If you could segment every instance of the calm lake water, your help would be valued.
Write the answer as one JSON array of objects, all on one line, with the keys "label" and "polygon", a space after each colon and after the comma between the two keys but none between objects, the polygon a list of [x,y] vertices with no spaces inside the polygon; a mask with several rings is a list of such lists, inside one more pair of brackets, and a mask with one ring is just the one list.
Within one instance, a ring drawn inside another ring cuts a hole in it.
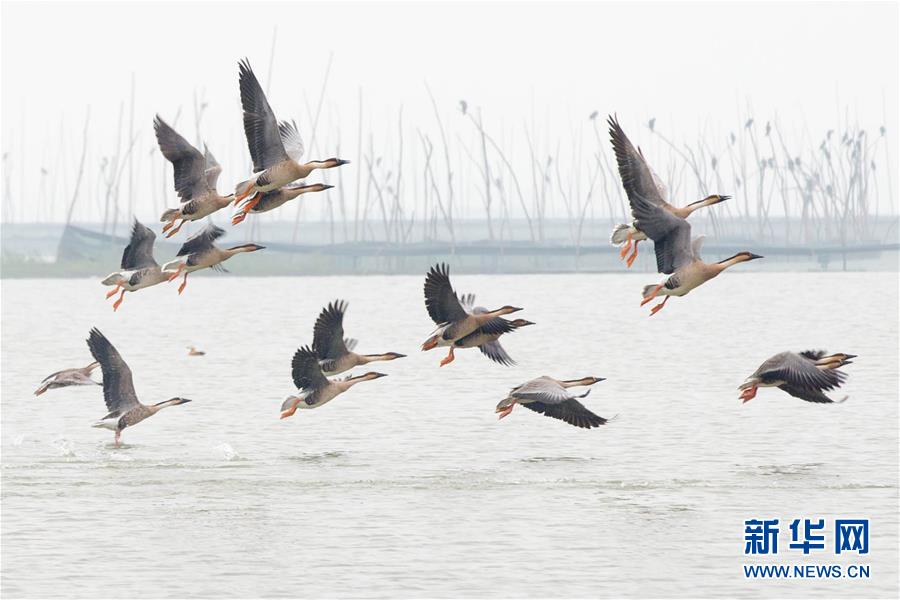
[{"label": "calm lake water", "polygon": [[[437,367],[444,351],[419,352],[419,345],[434,328],[423,307],[421,277],[242,278],[192,276],[182,298],[170,284],[128,295],[116,314],[95,280],[3,280],[2,285],[2,582],[4,597],[100,597],[323,596],[388,597],[803,596],[898,597],[898,279],[896,273],[739,273],[737,269],[648,317],[639,292],[655,275],[457,276],[453,283],[490,307],[511,303],[526,307],[521,316],[538,323],[503,340],[518,366],[501,368],[470,349],[445,368]],[[289,366],[294,349],[311,341],[313,323],[322,306],[336,297],[350,301],[345,327],[363,353],[397,351],[410,357],[376,367],[390,376],[360,385],[324,407],[279,421],[279,406],[293,389]],[[140,400],[150,404],[178,395],[194,399],[123,432],[124,448],[114,448],[112,432],[89,427],[106,412],[99,387],[55,390],[35,399],[31,394],[46,374],[92,361],[84,340],[93,325],[107,335],[131,366]],[[809,348],[855,353],[843,405],[812,405],[767,388],[744,406],[736,388],[764,359],[781,350]],[[493,409],[511,386],[545,373],[560,378],[605,376],[584,403],[613,422],[599,429],[583,431],[519,407],[499,423]],[[746,580],[744,564],[870,564],[869,580]],[[870,553],[836,557],[831,549],[834,518],[870,518]],[[744,520],[780,518],[779,556],[745,559]],[[828,548],[808,556],[787,548],[792,518],[826,518]],[[185,356],[187,344],[207,351],[201,359]]]}]

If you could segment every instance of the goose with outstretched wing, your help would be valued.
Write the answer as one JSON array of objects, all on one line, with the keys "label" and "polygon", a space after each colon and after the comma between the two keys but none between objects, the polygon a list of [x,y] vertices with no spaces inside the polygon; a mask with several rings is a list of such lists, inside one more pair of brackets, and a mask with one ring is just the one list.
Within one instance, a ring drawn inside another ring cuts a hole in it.
[{"label": "goose with outstretched wing", "polygon": [[344,337],[343,321],[348,305],[344,300],[336,300],[323,308],[314,326],[314,337],[312,347],[319,359],[319,364],[325,376],[332,376],[347,371],[356,367],[379,361],[390,361],[405,357],[405,355],[394,352],[390,352],[378,354],[356,354],[351,347],[356,345],[356,340],[349,340]]},{"label": "goose with outstretched wing", "polygon": [[159,284],[168,280],[169,274],[164,272],[155,260],[153,254],[153,248],[156,237],[155,233],[135,219],[129,243],[124,250],[120,264],[120,270],[107,276],[101,283],[106,286],[115,286],[106,295],[107,300],[121,290],[120,297],[112,304],[115,312],[122,303],[126,292],[132,292]]},{"label": "goose with outstretched wing", "polygon": [[746,251],[739,252],[732,256],[716,263],[705,263],[700,256],[703,236],[699,236],[691,240],[691,226],[687,220],[679,218],[663,208],[650,202],[637,195],[632,202],[632,210],[635,217],[635,222],[654,242],[659,271],[668,275],[661,283],[643,287],[641,307],[659,296],[664,296],[663,301],[652,308],[650,314],[653,315],[663,308],[671,296],[684,296],[694,289],[716,277],[725,270],[737,264],[762,258],[762,256]]},{"label": "goose with outstretched wing", "polygon": [[422,350],[426,351],[441,346],[450,346],[449,354],[439,363],[443,366],[453,361],[456,342],[474,333],[492,319],[522,310],[521,308],[507,305],[495,310],[476,314],[467,312],[463,307],[449,280],[449,266],[442,263],[432,267],[426,277],[424,288],[425,304],[429,315],[438,327],[422,345]]},{"label": "goose with outstretched wing", "polygon": [[205,144],[203,154],[157,115],[153,123],[158,145],[164,157],[173,164],[174,178],[174,187],[182,203],[179,208],[166,209],[159,220],[167,224],[162,228],[167,238],[174,236],[186,222],[200,220],[229,205],[233,199],[233,195],[221,196],[215,188],[222,168]]},{"label": "goose with outstretched wing", "polygon": [[120,444],[122,431],[152,416],[164,408],[187,403],[192,400],[177,397],[152,405],[144,405],[138,399],[134,388],[131,371],[117,350],[101,332],[95,328],[90,331],[87,343],[91,353],[100,366],[103,374],[103,392],[108,414],[92,426],[114,431],[116,447]]},{"label": "goose with outstretched wing", "polygon": [[175,279],[183,272],[185,277],[178,289],[178,294],[182,293],[186,285],[188,274],[201,269],[208,268],[225,270],[220,264],[238,253],[253,252],[266,248],[253,243],[243,244],[225,249],[217,247],[214,242],[224,234],[224,230],[210,223],[205,228],[188,239],[182,246],[177,254],[178,258],[166,264],[162,269],[170,274],[168,278],[170,282]]},{"label": "goose with outstretched wing", "polygon": [[512,389],[507,396],[497,406],[495,411],[501,419],[509,415],[516,404],[518,404],[549,417],[562,420],[571,425],[582,428],[591,428],[606,424],[609,420],[594,414],[578,400],[589,395],[590,389],[580,395],[573,394],[568,388],[579,386],[590,386],[605,379],[591,376],[573,380],[558,380],[548,376],[543,376],[524,383]]},{"label": "goose with outstretched wing", "polygon": [[800,352],[781,352],[764,361],[760,366],[739,388],[741,391],[740,398],[743,404],[754,398],[759,387],[777,387],[792,396],[813,403],[831,403],[836,402],[823,393],[839,388],[846,379],[846,374],[838,369],[843,366],[850,364],[857,355],[842,353],[828,354],[824,351],[807,350]]},{"label": "goose with outstretched wing", "polygon": [[[650,167],[639,148],[635,148],[624,132],[614,116],[608,117],[609,131],[621,179],[629,202],[633,204],[633,199],[638,196],[655,205],[660,207],[678,219],[685,220],[697,209],[717,204],[727,200],[731,197],[715,194],[682,207],[672,206],[668,200],[668,191],[660,179]],[[631,267],[638,254],[638,243],[651,237],[635,222],[629,224],[620,224],[615,227],[610,240],[613,245],[621,246],[620,257],[624,259],[631,250],[631,254],[627,259],[627,266]]]},{"label": "goose with outstretched wing", "polygon": [[351,388],[359,382],[372,380],[386,376],[386,374],[375,372],[369,372],[362,375],[330,380],[323,374],[318,355],[314,349],[306,346],[297,350],[292,360],[292,377],[298,392],[287,397],[281,407],[281,420],[291,416],[299,409],[311,409],[320,407]]},{"label": "goose with outstretched wing", "polygon": [[295,122],[277,120],[263,90],[247,59],[239,62],[239,84],[243,116],[243,124],[255,175],[236,186],[235,205],[249,199],[242,207],[243,214],[251,212],[258,202],[262,201],[262,194],[276,190],[299,179],[305,179],[313,170],[334,168],[350,162],[336,157],[320,161],[300,162],[305,148]]}]

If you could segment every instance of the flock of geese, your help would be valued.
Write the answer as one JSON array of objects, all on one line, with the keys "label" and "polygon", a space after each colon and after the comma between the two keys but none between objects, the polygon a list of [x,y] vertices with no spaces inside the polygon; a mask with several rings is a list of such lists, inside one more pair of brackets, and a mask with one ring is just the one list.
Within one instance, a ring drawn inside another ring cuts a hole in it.
[{"label": "flock of geese", "polygon": [[[215,188],[222,168],[205,145],[202,153],[157,115],[153,123],[161,153],[173,164],[175,190],[181,201],[180,207],[166,210],[160,218],[167,238],[176,235],[185,222],[200,220],[231,204],[238,207],[231,224],[240,224],[249,214],[270,211],[303,194],[328,190],[331,186],[301,182],[315,170],[339,167],[350,162],[337,158],[301,163],[304,147],[295,122],[278,121],[247,60],[239,62],[239,83],[245,132],[255,174],[236,186],[235,193],[222,197]],[[661,296],[663,300],[651,308],[651,316],[660,311],[671,296],[684,296],[734,265],[763,257],[746,251],[712,264],[700,259],[701,236],[693,237],[688,217],[696,210],[729,200],[729,196],[713,195],[679,208],[669,203],[667,190],[639,150],[630,142],[615,117],[608,117],[609,131],[622,183],[631,207],[633,222],[615,227],[610,242],[621,248],[620,256],[631,268],[641,241],[652,240],[661,282],[643,287],[641,306]],[[357,354],[357,340],[345,337],[343,322],[348,303],[338,299],[324,307],[314,325],[312,344],[298,349],[292,359],[292,378],[298,393],[288,396],[281,406],[281,419],[292,416],[297,410],[318,408],[359,383],[387,376],[374,370],[358,376],[332,377],[371,363],[404,358],[401,353]],[[451,284],[448,264],[437,264],[428,271],[424,285],[425,308],[438,328],[421,344],[423,352],[444,346],[449,351],[439,365],[452,363],[456,349],[476,348],[489,359],[505,367],[516,364],[500,343],[500,337],[535,323],[520,318],[512,320],[503,317],[524,309],[508,304],[494,310],[475,305],[474,294],[458,294]],[[222,263],[237,254],[265,249],[252,243],[222,249],[214,244],[226,232],[212,223],[186,240],[173,260],[160,267],[152,255],[156,233],[136,220],[118,270],[105,278],[102,285],[113,286],[106,299],[120,293],[112,308],[117,311],[127,293],[184,277],[177,291],[183,293],[189,273],[206,268],[224,270]],[[38,396],[51,389],[81,385],[102,385],[108,414],[93,426],[113,430],[118,447],[122,431],[168,407],[191,402],[180,396],[148,406],[138,401],[129,366],[106,337],[94,327],[86,343],[95,361],[83,368],[67,369],[48,376],[34,393]],[[739,388],[743,403],[755,397],[759,387],[778,387],[790,395],[815,404],[835,402],[824,393],[842,386],[847,374],[837,369],[851,363],[855,355],[809,350],[801,352],[782,352],[766,360]],[[570,388],[592,386],[604,378],[591,376],[564,380],[542,376],[512,388],[495,409],[501,420],[518,405],[581,428],[593,428],[608,423],[579,402],[591,389],[577,395]],[[99,365],[102,371],[102,384],[90,376]],[[203,356],[202,352],[190,347],[191,356]]]}]

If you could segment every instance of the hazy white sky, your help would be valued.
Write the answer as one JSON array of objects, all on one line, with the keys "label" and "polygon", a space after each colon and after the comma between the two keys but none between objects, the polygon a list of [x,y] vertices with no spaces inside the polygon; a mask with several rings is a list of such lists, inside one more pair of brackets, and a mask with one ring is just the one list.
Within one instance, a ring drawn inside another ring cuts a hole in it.
[{"label": "hazy white sky", "polygon": [[[552,3],[174,3],[2,3],[2,127],[3,151],[9,153],[14,195],[18,180],[59,164],[58,148],[61,137],[68,150],[64,184],[73,185],[85,108],[91,106],[91,162],[114,149],[120,103],[128,100],[132,73],[136,82],[135,127],[140,133],[136,154],[144,154],[141,178],[148,177],[154,113],[173,119],[182,106],[179,124],[193,141],[191,105],[196,91],[210,103],[200,130],[225,167],[220,189],[245,177],[246,155],[240,123],[236,75],[238,59],[247,56],[266,86],[273,31],[278,27],[269,99],[279,116],[297,116],[310,142],[307,102],[315,106],[330,54],[334,56],[322,120],[342,130],[341,155],[355,159],[358,89],[364,94],[366,128],[383,137],[396,129],[397,112],[402,104],[405,124],[435,133],[432,108],[424,85],[427,80],[452,131],[465,129],[455,108],[460,97],[481,108],[496,132],[536,118],[549,144],[594,111],[617,112],[626,130],[635,130],[652,115],[673,138],[730,130],[751,110],[762,119],[777,115],[789,134],[801,135],[805,126],[815,137],[847,115],[869,129],[887,125],[893,150],[897,151],[898,61],[898,3]],[[334,154],[336,134],[322,134],[315,155]],[[146,190],[135,190],[140,214],[156,213]],[[61,218],[64,200],[47,216]]]}]

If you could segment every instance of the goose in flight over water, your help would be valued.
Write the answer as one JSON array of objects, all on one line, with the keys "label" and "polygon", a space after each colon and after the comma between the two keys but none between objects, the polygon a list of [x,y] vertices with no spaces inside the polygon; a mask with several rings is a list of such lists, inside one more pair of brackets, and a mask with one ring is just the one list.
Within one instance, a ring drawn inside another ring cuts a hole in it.
[{"label": "goose in flight over water", "polygon": [[577,427],[590,428],[604,425],[609,420],[593,413],[577,400],[588,396],[590,389],[578,396],[570,392],[569,388],[577,386],[590,386],[606,378],[586,377],[574,380],[558,380],[544,375],[512,388],[507,397],[498,404],[495,411],[501,419],[509,415],[516,404],[518,404],[549,417],[562,420]]},{"label": "goose in flight over water", "polygon": [[115,312],[121,304],[126,291],[132,292],[159,284],[169,279],[169,274],[163,271],[153,257],[153,248],[156,237],[155,233],[135,219],[129,243],[123,252],[120,266],[121,270],[108,275],[101,283],[106,286],[116,286],[106,294],[107,300],[121,290],[120,297],[112,304]]},{"label": "goose in flight over water", "polygon": [[253,252],[266,248],[252,243],[240,245],[225,249],[217,247],[214,242],[226,232],[210,222],[205,228],[188,239],[182,246],[176,256],[184,258],[171,261],[164,266],[163,270],[170,273],[169,282],[175,279],[184,271],[184,279],[178,289],[178,294],[182,293],[186,285],[188,273],[207,268],[224,271],[226,270],[220,264],[238,253]]},{"label": "goose in flight over water", "polygon": [[706,263],[701,260],[699,252],[704,237],[698,236],[691,244],[687,241],[690,235],[690,227],[686,221],[681,221],[685,226],[674,240],[667,240],[667,251],[672,257],[672,267],[671,274],[661,283],[643,287],[641,307],[659,296],[664,296],[663,301],[652,308],[650,314],[651,316],[662,310],[670,296],[684,296],[694,289],[714,278],[728,268],[740,263],[763,258],[759,255],[744,251],[716,263]]},{"label": "goose in flight over water", "polygon": [[116,349],[100,331],[95,328],[90,331],[87,342],[90,350],[96,361],[100,363],[103,375],[103,391],[105,403],[109,413],[92,426],[115,431],[115,444],[119,447],[122,430],[135,425],[167,407],[183,404],[192,401],[178,396],[150,406],[139,403],[133,384],[131,371]]},{"label": "goose in flight over water", "polygon": [[427,351],[439,346],[450,346],[449,354],[439,363],[443,366],[454,360],[455,343],[476,332],[493,319],[522,310],[522,308],[507,305],[495,310],[475,314],[471,314],[464,309],[452,287],[449,278],[449,267],[445,263],[433,266],[426,277],[424,288],[425,303],[429,315],[438,327],[422,345],[422,350]]},{"label": "goose in flight over water", "polygon": [[[635,148],[625,134],[614,116],[608,117],[609,131],[621,179],[629,201],[633,205],[633,197],[638,196],[662,208],[675,217],[684,220],[697,209],[726,201],[731,197],[715,194],[682,207],[674,207],[668,201],[668,191],[660,179],[649,166],[639,148]],[[611,237],[611,243],[622,247],[620,257],[624,259],[633,247],[633,252],[627,259],[627,266],[631,267],[638,254],[638,242],[649,238],[635,222],[631,224],[621,224],[616,226]]]},{"label": "goose in flight over water", "polygon": [[332,188],[335,186],[318,183],[309,185],[302,182],[287,185],[272,191],[259,194],[258,198],[244,201],[250,206],[246,211],[242,205],[232,218],[232,224],[236,225],[245,219],[248,213],[256,214],[271,211],[296,198],[303,194],[324,191]]},{"label": "goose in flight over water", "polygon": [[[802,352],[781,352],[764,361],[756,371],[739,387],[741,401],[745,403],[754,398],[759,387],[777,387],[792,396],[814,403],[831,403],[835,402],[823,393],[838,388],[845,382],[846,374],[836,369],[852,362],[857,355],[839,353],[827,355],[824,351],[807,350]],[[846,395],[842,400],[836,402],[841,402],[847,399]]]},{"label": "goose in flight over water", "polygon": [[323,373],[319,363],[319,359],[315,351],[308,347],[302,347],[296,351],[292,361],[292,374],[294,383],[300,394],[288,396],[281,406],[281,419],[292,416],[298,408],[303,409],[312,409],[323,405],[349,389],[354,385],[362,381],[367,381],[387,376],[383,373],[369,372],[360,376],[331,380],[327,379]]},{"label": "goose in flight over water", "polygon": [[[162,215],[160,220],[167,224],[162,228],[167,238],[174,236],[181,228],[185,222],[199,220],[227,206],[232,201],[233,195],[221,196],[216,189],[217,180],[223,169],[206,146],[204,155],[157,115],[153,123],[159,147],[164,157],[172,163],[174,172],[174,187],[182,203],[178,209],[167,209]],[[179,224],[173,228],[174,224],[179,220]]]},{"label": "goose in flight over water", "polygon": [[254,177],[236,185],[235,206],[246,198],[256,197],[243,206],[244,214],[250,212],[261,199],[260,194],[276,190],[294,181],[306,178],[313,170],[334,168],[350,162],[335,157],[320,161],[300,162],[304,151],[303,143],[295,122],[278,122],[263,90],[246,59],[239,63],[239,81],[244,129],[253,165]]},{"label": "goose in flight over water", "polygon": [[321,370],[325,376],[332,376],[372,362],[395,360],[406,356],[395,352],[362,355],[351,351],[356,345],[356,340],[344,338],[343,320],[347,307],[347,303],[341,300],[337,300],[323,308],[314,326],[314,338],[312,347],[318,357]]},{"label": "goose in flight over water", "polygon": [[74,368],[61,370],[50,375],[44,379],[34,393],[36,397],[51,389],[73,386],[92,385],[102,385],[102,383],[95,381],[90,377],[93,370],[100,366],[98,362],[94,362],[82,368]]}]

